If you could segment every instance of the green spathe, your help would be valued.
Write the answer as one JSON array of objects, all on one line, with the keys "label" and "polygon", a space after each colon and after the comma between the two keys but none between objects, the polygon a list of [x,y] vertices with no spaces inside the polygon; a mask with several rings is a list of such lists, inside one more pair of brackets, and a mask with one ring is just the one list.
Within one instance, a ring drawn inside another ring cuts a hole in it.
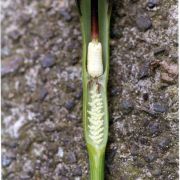
[{"label": "green spathe", "polygon": [[[102,46],[102,54],[103,74],[99,77],[94,78],[90,76],[87,72],[87,58],[88,44],[92,41],[91,37],[91,0],[79,0],[77,2],[79,9],[80,15],[81,27],[83,38],[83,54],[82,58],[83,86],[83,116],[84,132],[89,156],[90,168],[90,180],[104,180],[104,157],[108,136],[109,117],[108,113],[107,94],[107,86],[109,70],[109,29],[110,19],[111,7],[107,0],[98,0],[98,24],[99,34],[98,40]],[[102,100],[102,111],[103,115],[102,119],[103,125],[103,134],[100,143],[96,143],[90,138],[89,125],[88,117],[92,107],[88,106],[90,105],[92,96],[91,91],[95,86],[99,95],[100,93]]]}]

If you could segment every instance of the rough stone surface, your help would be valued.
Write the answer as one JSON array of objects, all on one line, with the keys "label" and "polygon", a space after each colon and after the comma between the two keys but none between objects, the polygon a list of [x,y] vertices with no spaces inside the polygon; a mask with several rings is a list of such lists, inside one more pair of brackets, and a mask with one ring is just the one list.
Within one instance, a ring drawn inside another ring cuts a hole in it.
[{"label": "rough stone surface", "polygon": [[[8,180],[30,179],[35,180],[70,180],[74,179],[81,180],[88,179],[88,158],[84,138],[82,122],[82,91],[81,62],[82,38],[78,13],[73,0],[45,0],[41,1],[33,0],[20,0],[2,0],[2,110],[2,178]],[[110,116],[109,139],[106,153],[105,170],[105,179],[109,180],[172,179],[178,179],[178,85],[177,80],[178,75],[177,26],[178,8],[176,0],[164,0],[155,5],[156,0],[113,0],[111,24],[110,55],[109,98],[109,112]],[[124,100],[133,102],[133,106],[125,103],[124,110],[121,105]],[[148,1],[155,4],[147,6]],[[53,57],[47,58],[48,53]]]},{"label": "rough stone surface", "polygon": [[42,66],[42,67],[47,68],[48,67],[52,67],[55,63],[55,57],[53,55],[49,54],[45,55],[45,56],[42,60],[41,62]]},{"label": "rough stone surface", "polygon": [[144,31],[149,30],[147,29],[151,28],[152,24],[151,20],[148,14],[147,14],[143,12],[138,12],[137,16],[136,17],[136,24],[139,30]]}]

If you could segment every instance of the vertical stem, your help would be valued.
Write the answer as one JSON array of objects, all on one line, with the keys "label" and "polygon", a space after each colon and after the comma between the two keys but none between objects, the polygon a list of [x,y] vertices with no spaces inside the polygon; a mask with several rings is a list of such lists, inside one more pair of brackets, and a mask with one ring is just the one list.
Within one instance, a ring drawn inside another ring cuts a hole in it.
[{"label": "vertical stem", "polygon": [[96,151],[89,151],[89,155],[90,169],[90,180],[104,180],[104,158],[105,154],[104,156],[104,150],[103,152],[98,150]]}]

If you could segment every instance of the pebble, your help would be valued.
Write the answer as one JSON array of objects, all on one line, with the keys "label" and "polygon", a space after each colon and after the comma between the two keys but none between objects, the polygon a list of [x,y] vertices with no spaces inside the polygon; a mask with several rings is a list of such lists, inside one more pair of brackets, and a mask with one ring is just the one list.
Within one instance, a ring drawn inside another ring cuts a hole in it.
[{"label": "pebble", "polygon": [[38,91],[38,99],[41,101],[43,101],[46,97],[48,94],[48,92],[46,88],[45,87],[41,87]]},{"label": "pebble", "polygon": [[11,148],[16,148],[18,145],[19,144],[18,141],[10,139],[11,140],[8,139],[6,140],[1,142],[1,145]]},{"label": "pebble", "polygon": [[69,178],[64,176],[63,176],[59,179],[64,180],[69,180]]},{"label": "pebble", "polygon": [[14,30],[10,32],[9,33],[9,37],[14,41],[20,40],[19,39],[21,36],[20,32],[18,30]]},{"label": "pebble", "polygon": [[75,93],[75,98],[79,100],[82,96],[82,92],[83,94],[82,90],[83,89],[79,90]]},{"label": "pebble", "polygon": [[144,137],[140,137],[139,140],[142,145],[148,145],[149,144],[148,139]]},{"label": "pebble", "polygon": [[145,63],[140,67],[139,74],[139,79],[143,79],[149,76],[150,75],[150,71],[148,70],[150,70],[149,65],[149,63]]},{"label": "pebble", "polygon": [[149,153],[151,154],[147,153],[144,158],[146,162],[150,163],[156,160],[157,158],[157,154],[153,153]]},{"label": "pebble", "polygon": [[151,9],[158,5],[159,4],[159,0],[148,0],[147,5],[147,7]]},{"label": "pebble", "polygon": [[130,149],[131,153],[132,156],[137,156],[139,153],[139,147],[136,145],[132,145],[131,150]]},{"label": "pebble", "polygon": [[3,167],[6,167],[10,165],[13,159],[4,155],[2,155],[2,159],[1,162]]},{"label": "pebble", "polygon": [[111,38],[118,39],[122,37],[123,36],[122,31],[123,30],[116,27],[114,28],[112,28],[111,32],[110,30],[110,34]]},{"label": "pebble", "polygon": [[20,176],[20,180],[27,180],[31,179],[31,175],[30,177],[27,173],[23,172],[22,172]]},{"label": "pebble", "polygon": [[65,155],[64,154],[63,148],[59,147],[58,149],[57,156],[61,158]]},{"label": "pebble", "polygon": [[130,100],[124,99],[123,101],[122,99],[121,105],[120,105],[124,114],[127,114],[131,112],[134,108],[134,103]]},{"label": "pebble", "polygon": [[65,104],[66,109],[70,111],[71,110],[74,108],[75,104],[74,100],[68,100]]},{"label": "pebble", "polygon": [[77,64],[78,63],[80,58],[79,59],[79,54],[73,54],[72,57],[71,61],[71,65],[73,65],[73,66]]},{"label": "pebble", "polygon": [[171,142],[170,138],[164,137],[162,138],[161,138],[158,144],[159,148],[163,150],[167,150],[170,146]]},{"label": "pebble", "polygon": [[154,103],[152,107],[153,111],[159,113],[163,113],[167,111],[167,109],[165,105],[158,103]]},{"label": "pebble", "polygon": [[176,81],[171,77],[167,74],[169,73],[161,73],[161,81],[165,83],[172,84]]},{"label": "pebble", "polygon": [[135,165],[139,168],[143,168],[145,166],[145,162],[144,159],[143,159],[139,157],[136,159]]},{"label": "pebble", "polygon": [[78,166],[74,169],[73,174],[75,176],[82,176],[82,171],[80,166]]},{"label": "pebble", "polygon": [[58,171],[58,174],[61,175],[66,176],[68,172],[68,169],[60,164],[58,164],[55,171]]},{"label": "pebble", "polygon": [[73,83],[69,82],[66,87],[67,87],[66,90],[68,92],[74,92],[77,88],[75,84],[76,83]]},{"label": "pebble", "polygon": [[176,76],[178,75],[178,65],[176,64],[171,64],[165,61],[162,61],[160,64],[162,68],[166,71],[168,72],[166,73]]},{"label": "pebble", "polygon": [[71,21],[72,17],[68,11],[66,9],[62,8],[61,7],[60,14],[65,20],[65,21],[69,21],[67,22]]},{"label": "pebble", "polygon": [[5,46],[6,47],[2,47],[1,50],[1,58],[4,59],[5,57],[10,55],[11,53],[11,49],[9,47]]},{"label": "pebble", "polygon": [[155,167],[157,168],[155,169],[151,172],[153,176],[157,177],[161,175],[161,169],[159,167]]},{"label": "pebble", "polygon": [[57,144],[53,142],[49,142],[47,148],[48,152],[51,153],[56,154],[58,151],[58,144]]},{"label": "pebble", "polygon": [[148,14],[142,13],[138,13],[140,14],[137,14],[136,20],[136,24],[139,30],[141,31],[145,31],[151,28],[152,27],[152,23],[150,18]]},{"label": "pebble", "polygon": [[148,126],[148,131],[149,129],[150,134],[154,136],[159,134],[160,132],[160,124],[156,122],[154,123],[155,122],[150,122]]},{"label": "pebble", "polygon": [[43,68],[45,68],[52,67],[55,63],[56,59],[54,55],[48,54],[46,55],[44,55],[46,56],[42,59],[41,64]]},{"label": "pebble", "polygon": [[154,50],[154,55],[156,56],[162,53],[166,52],[166,47],[159,47],[155,49]]},{"label": "pebble", "polygon": [[12,73],[19,69],[19,68],[24,61],[24,59],[20,57],[15,57],[17,58],[10,58],[4,59],[1,63],[1,75],[4,76],[8,74]]},{"label": "pebble", "polygon": [[26,161],[23,165],[23,171],[28,174],[29,174],[29,175],[34,173],[34,165],[32,161],[30,160],[26,160]]},{"label": "pebble", "polygon": [[20,15],[17,19],[17,23],[21,26],[27,26],[27,25],[31,20],[31,16],[28,14],[22,13],[21,16]]},{"label": "pebble", "polygon": [[110,90],[110,96],[113,96],[111,97],[118,95],[119,91],[120,90],[116,87],[112,87]]},{"label": "pebble", "polygon": [[74,152],[69,152],[71,153],[68,153],[67,157],[67,161],[72,164],[72,163],[76,163],[77,159],[76,160],[76,156]]}]

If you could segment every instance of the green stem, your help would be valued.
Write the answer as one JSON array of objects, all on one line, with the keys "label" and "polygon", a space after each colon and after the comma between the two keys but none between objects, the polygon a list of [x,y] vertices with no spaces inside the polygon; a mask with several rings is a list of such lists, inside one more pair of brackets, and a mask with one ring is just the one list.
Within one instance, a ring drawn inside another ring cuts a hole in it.
[{"label": "green stem", "polygon": [[89,154],[90,170],[90,180],[104,180],[104,155],[105,157],[104,152],[100,152],[99,150],[95,151],[92,152],[90,149]]},{"label": "green stem", "polygon": [[[110,1],[104,0],[76,0],[77,4],[80,14],[81,27],[83,38],[83,55],[82,59],[83,87],[83,119],[85,139],[87,146],[89,156],[90,170],[90,180],[104,180],[104,157],[108,136],[109,117],[108,113],[107,94],[107,87],[109,71],[109,28],[111,9]],[[87,72],[87,57],[88,45],[92,39],[92,34],[95,39],[98,35],[98,40],[102,45],[102,52],[104,72],[102,76],[98,77],[97,79],[93,79]],[[97,116],[98,121],[102,120],[96,127],[96,116],[99,112],[99,109],[103,114],[102,119]],[[96,14],[92,14],[92,9],[97,11]],[[92,8],[92,3],[96,3],[96,7]],[[95,93],[92,88],[97,86]],[[98,109],[95,108],[99,102]],[[103,126],[100,125],[103,120]],[[92,17],[92,22],[90,21]]]}]

